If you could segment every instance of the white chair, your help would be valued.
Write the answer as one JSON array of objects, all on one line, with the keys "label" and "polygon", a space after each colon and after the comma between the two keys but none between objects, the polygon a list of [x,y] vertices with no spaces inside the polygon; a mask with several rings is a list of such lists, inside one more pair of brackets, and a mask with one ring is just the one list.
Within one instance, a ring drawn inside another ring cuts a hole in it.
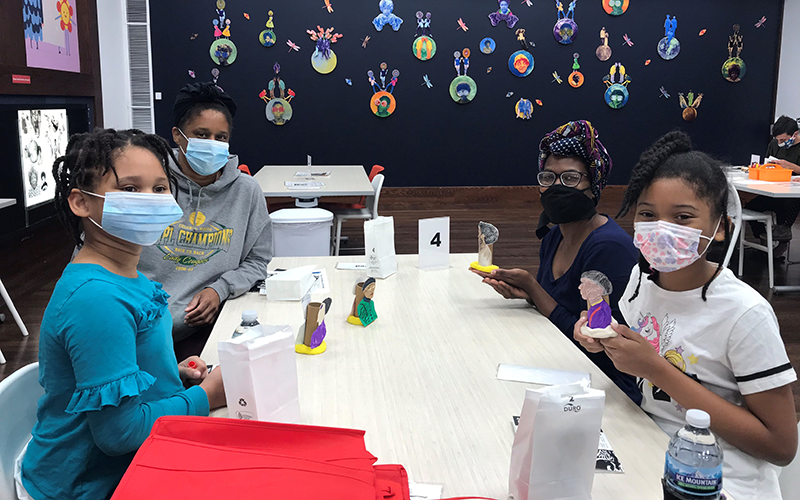
[{"label": "white chair", "polygon": [[[779,478],[779,482],[783,499],[784,500],[800,500],[800,448],[793,462],[782,469]],[[800,422],[798,425],[798,431],[800,434]]]},{"label": "white chair", "polygon": [[375,194],[366,197],[365,209],[343,209],[333,210],[336,229],[334,244],[334,255],[339,257],[340,248],[342,223],[346,220],[371,220],[378,217],[378,207],[381,190],[384,182],[384,174],[377,174],[372,181],[372,186]]},{"label": "white chair", "polygon": [[753,242],[745,241],[745,232],[743,226],[739,236],[739,261],[738,274],[741,278],[743,271],[743,260],[745,247],[756,249],[767,253],[768,264],[769,287],[771,291],[774,287],[773,251],[772,228],[772,215],[747,209],[742,209],[742,222],[752,221],[756,221],[764,223],[766,230],[766,246]]},{"label": "white chair", "polygon": [[0,445],[0,499],[17,499],[13,474],[15,461],[20,452],[30,439],[32,430],[37,420],[36,415],[38,400],[45,392],[38,382],[38,371],[39,363],[33,363],[19,369],[8,377],[0,382]]},{"label": "white chair", "polygon": [[[24,336],[28,336],[29,334],[26,327],[18,313],[1,279],[0,281],[0,295],[11,313],[16,323]],[[5,364],[6,360],[0,350],[0,364]],[[5,320],[3,316],[0,320],[1,321]]]},{"label": "white chair", "polygon": [[741,202],[738,193],[732,184],[728,183],[729,193],[728,204],[727,209],[728,215],[733,223],[734,227],[729,243],[723,263],[723,267],[728,267],[734,250],[736,246],[740,232],[743,232],[742,223],[742,211]]}]

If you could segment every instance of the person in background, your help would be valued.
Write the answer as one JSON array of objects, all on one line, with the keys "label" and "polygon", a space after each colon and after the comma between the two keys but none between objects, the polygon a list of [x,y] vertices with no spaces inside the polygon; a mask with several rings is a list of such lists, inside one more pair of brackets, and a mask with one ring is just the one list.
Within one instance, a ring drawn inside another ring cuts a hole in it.
[{"label": "person in background", "polygon": [[[772,126],[772,138],[766,152],[765,163],[769,157],[778,158],[772,162],[784,168],[791,170],[793,175],[800,175],[800,134],[798,124],[795,119],[782,115]],[[787,246],[785,242],[792,240],[792,227],[800,212],[800,199],[782,198],[774,198],[763,196],[757,196],[746,204],[745,208],[761,212],[770,211],[775,214],[777,224],[773,225],[772,232],[773,240],[783,243],[775,250],[775,254],[779,255],[783,253]],[[748,222],[755,236],[766,242],[765,228],[763,223],[755,221]]]},{"label": "person in background", "polygon": [[731,223],[727,211],[729,188],[720,164],[702,152],[693,151],[690,138],[681,131],[668,133],[642,154],[633,171],[619,216],[635,210],[635,244],[640,250],[639,266],[633,269],[627,287],[618,304],[630,327],[611,325],[619,336],[598,341],[581,335],[584,317],[575,326],[574,335],[588,351],[605,351],[620,371],[636,376],[643,395],[642,408],[671,436],[686,423],[686,409],[701,409],[711,416],[711,431],[716,434],[723,452],[723,487],[735,500],[781,499],[777,468],[791,462],[797,450],[797,424],[791,384],[798,378],[788,359],[776,316],[766,299],[723,266],[706,260],[706,251],[713,241],[731,244]]},{"label": "person in background", "polygon": [[167,295],[160,286],[136,270],[143,246],[152,245],[168,225],[181,217],[182,212],[170,193],[169,146],[162,138],[135,130],[121,131],[96,129],[93,133],[71,136],[65,155],[56,160],[53,170],[56,186],[55,204],[58,214],[80,248],[72,263],[68,264],[54,290],[42,321],[39,342],[39,382],[45,390],[38,403],[37,421],[15,477],[19,499],[54,500],[101,499],[110,497],[136,452],[150,432],[156,419],[165,415],[208,415],[210,409],[226,405],[221,370],[207,374],[206,365],[196,356],[177,364],[171,339],[172,320],[167,307]]},{"label": "person in background", "polygon": [[[470,269],[505,298],[524,299],[536,308],[577,345],[573,337],[573,326],[587,306],[579,290],[582,274],[588,271],[599,271],[609,278],[614,289],[609,298],[613,316],[619,322],[623,321],[618,302],[632,269],[636,265],[637,253],[630,236],[610,217],[597,213],[596,207],[612,167],[611,158],[599,139],[596,129],[587,121],[580,120],[568,123],[547,134],[540,143],[538,183],[544,211],[537,234],[542,240],[539,255],[540,262],[537,277],[522,269],[498,269],[488,273]],[[590,353],[582,349],[599,368],[637,404],[642,400],[634,378],[617,370],[604,352]],[[547,223],[558,224],[548,230]]]},{"label": "person in background", "polygon": [[211,83],[197,83],[184,86],[175,98],[172,137],[178,147],[175,151],[177,162],[171,161],[169,166],[177,181],[177,202],[183,210],[183,218],[166,228],[156,244],[143,250],[139,268],[148,277],[163,284],[170,297],[169,307],[173,317],[173,334],[177,359],[200,353],[210,333],[222,302],[245,293],[266,276],[267,266],[273,255],[273,229],[262,191],[255,179],[238,171],[238,156],[228,154],[236,104],[222,89]]}]

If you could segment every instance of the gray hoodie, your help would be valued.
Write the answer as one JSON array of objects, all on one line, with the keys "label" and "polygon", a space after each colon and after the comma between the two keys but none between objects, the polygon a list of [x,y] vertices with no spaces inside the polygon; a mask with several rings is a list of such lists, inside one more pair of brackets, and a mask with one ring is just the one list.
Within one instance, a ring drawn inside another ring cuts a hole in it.
[{"label": "gray hoodie", "polygon": [[261,188],[254,179],[238,170],[238,156],[232,156],[223,168],[221,177],[210,185],[202,187],[186,177],[172,161],[170,165],[178,180],[177,201],[184,212],[184,217],[166,229],[156,244],[143,248],[138,268],[147,277],[163,284],[163,289],[170,295],[169,308],[173,318],[173,336],[175,341],[182,340],[197,330],[184,323],[185,309],[195,294],[208,287],[215,290],[221,301],[241,295],[246,292],[258,281],[266,278],[267,266],[273,255],[273,229]]}]

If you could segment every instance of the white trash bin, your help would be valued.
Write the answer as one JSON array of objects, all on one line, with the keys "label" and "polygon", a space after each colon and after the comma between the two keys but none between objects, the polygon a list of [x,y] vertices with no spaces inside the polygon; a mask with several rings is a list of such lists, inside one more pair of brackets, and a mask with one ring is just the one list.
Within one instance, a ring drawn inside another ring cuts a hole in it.
[{"label": "white trash bin", "polygon": [[314,256],[330,256],[331,231],[333,220],[333,215],[330,211],[319,208],[292,208],[279,210],[270,214],[273,223],[274,233],[274,247],[275,257]]}]

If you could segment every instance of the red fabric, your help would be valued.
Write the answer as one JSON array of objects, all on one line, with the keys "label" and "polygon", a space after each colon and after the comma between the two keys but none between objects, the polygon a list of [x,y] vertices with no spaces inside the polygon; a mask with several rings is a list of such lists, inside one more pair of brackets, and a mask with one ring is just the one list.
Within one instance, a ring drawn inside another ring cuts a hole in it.
[{"label": "red fabric", "polygon": [[242,164],[238,166],[238,168],[239,170],[247,174],[252,176],[251,172],[250,172],[249,168],[246,164]]},{"label": "red fabric", "polygon": [[238,500],[275,499],[314,500],[410,500],[406,471],[399,465],[372,466],[377,459],[366,450],[362,431],[355,430],[201,417],[162,417],[156,421],[151,433],[137,453],[111,500],[139,500],[143,498],[197,499],[202,498],[234,498]]}]

